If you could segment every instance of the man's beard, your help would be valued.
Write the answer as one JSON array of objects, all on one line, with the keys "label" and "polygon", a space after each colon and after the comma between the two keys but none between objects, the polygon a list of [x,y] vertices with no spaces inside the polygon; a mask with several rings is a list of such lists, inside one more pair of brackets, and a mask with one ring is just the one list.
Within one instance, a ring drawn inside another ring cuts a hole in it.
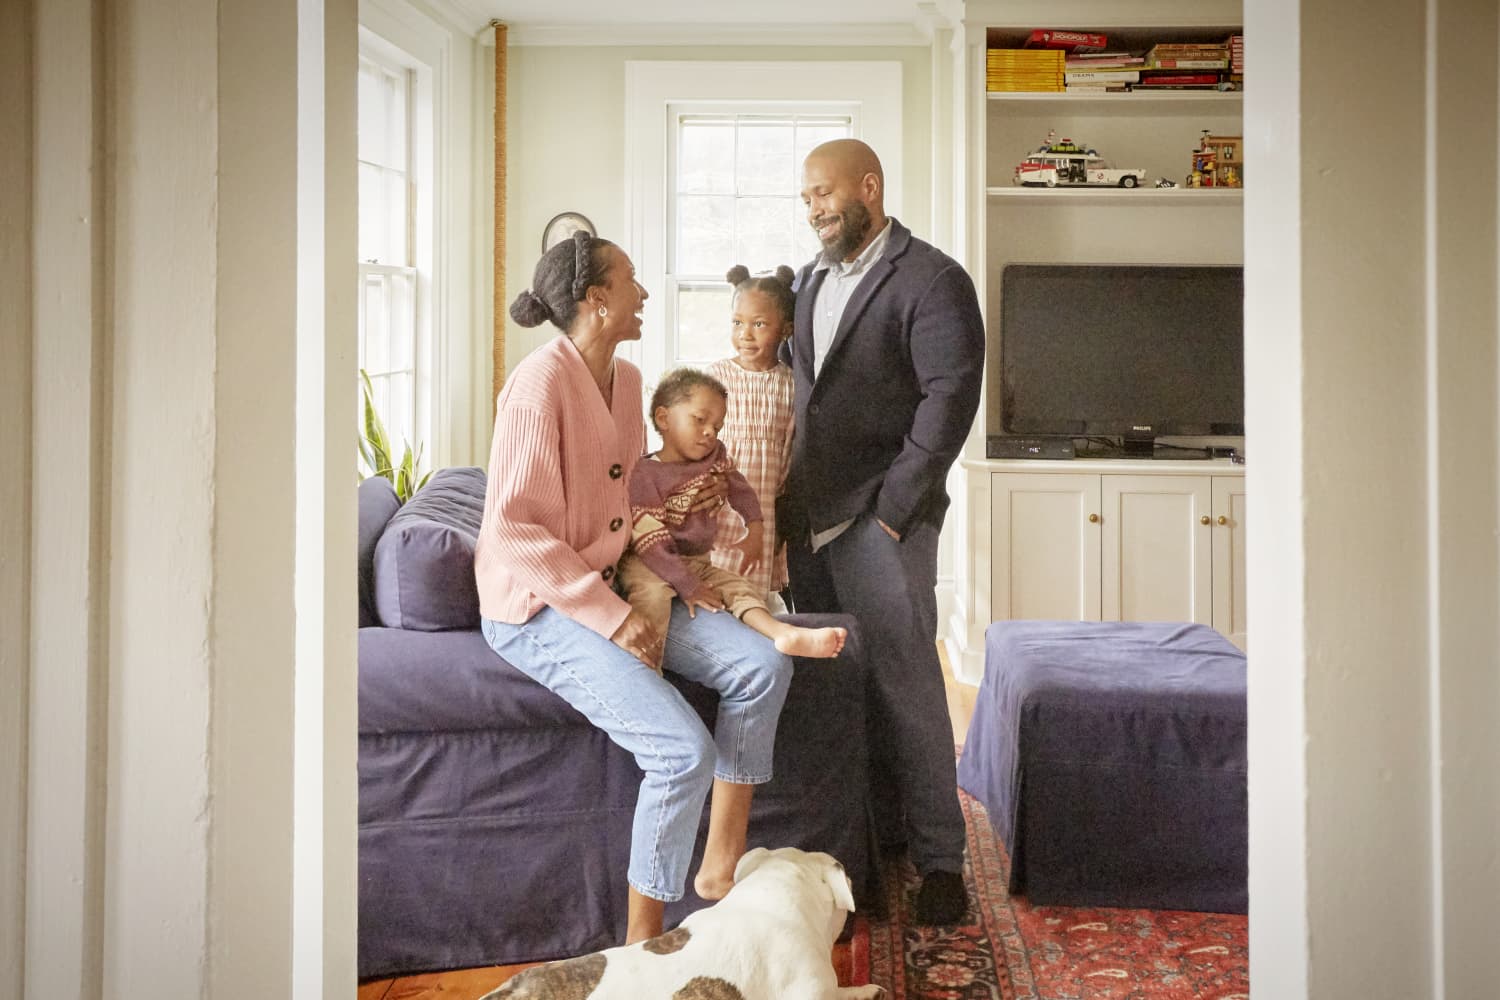
[{"label": "man's beard", "polygon": [[840,221],[839,233],[832,243],[823,244],[822,259],[829,264],[836,264],[842,262],[858,247],[863,243],[872,226],[872,218],[866,207],[862,203],[854,202],[837,215]]}]

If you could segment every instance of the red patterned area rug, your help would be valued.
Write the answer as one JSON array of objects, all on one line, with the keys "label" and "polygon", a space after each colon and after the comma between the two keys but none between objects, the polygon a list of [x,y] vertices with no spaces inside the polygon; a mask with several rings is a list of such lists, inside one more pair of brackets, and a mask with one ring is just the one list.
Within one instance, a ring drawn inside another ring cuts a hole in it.
[{"label": "red patterned area rug", "polygon": [[1007,895],[1009,859],[989,824],[984,807],[960,791],[968,833],[968,853],[964,875],[970,898],[969,922],[955,927],[931,928],[908,924],[908,913],[919,879],[905,859],[886,869],[889,920],[869,922],[869,981],[887,988],[890,1000],[1243,1000],[1249,997],[1247,917],[1197,912],[1036,906]]}]

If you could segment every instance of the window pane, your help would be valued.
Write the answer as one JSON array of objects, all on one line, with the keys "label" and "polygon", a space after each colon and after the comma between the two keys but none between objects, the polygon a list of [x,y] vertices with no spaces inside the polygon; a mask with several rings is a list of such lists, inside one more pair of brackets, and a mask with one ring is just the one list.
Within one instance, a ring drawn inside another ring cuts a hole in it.
[{"label": "window pane", "polygon": [[677,363],[704,363],[730,356],[729,327],[730,286],[726,282],[716,286],[712,285],[679,287],[677,294],[676,322],[678,334],[675,354]]},{"label": "window pane", "polygon": [[768,197],[741,198],[736,201],[737,217],[736,260],[729,263],[744,263],[753,272],[772,269],[779,263],[793,264],[792,230],[788,216],[788,204],[793,200],[783,196],[774,198]]},{"label": "window pane", "polygon": [[789,121],[774,122],[747,122],[742,124],[739,132],[737,166],[737,193],[742,196],[767,194],[786,196],[794,189],[788,186],[793,179],[793,127]]},{"label": "window pane", "polygon": [[677,250],[674,272],[681,274],[713,274],[728,270],[733,247],[735,204],[732,196],[711,196],[691,195],[679,197],[677,208]]},{"label": "window pane", "polygon": [[404,266],[411,265],[408,236],[409,232],[407,199],[408,193],[407,176],[403,173],[388,170],[383,171],[381,197],[384,208],[384,230],[379,261],[386,264]]},{"label": "window pane", "polygon": [[367,60],[361,60],[358,81],[357,105],[358,109],[358,159],[370,162],[381,162],[386,143],[386,121],[379,69]]},{"label": "window pane", "polygon": [[362,162],[359,166],[359,259],[364,262],[403,266],[410,266],[408,211],[408,187],[406,175]]},{"label": "window pane", "polygon": [[391,370],[410,370],[414,368],[414,353],[416,336],[414,298],[414,274],[395,274],[387,276],[388,298],[389,305],[390,349],[389,363]]},{"label": "window pane", "polygon": [[405,444],[411,443],[415,449],[416,444],[413,440],[413,381],[410,373],[392,374],[386,381],[388,386],[387,405],[385,411],[386,428],[391,447],[393,464],[399,465]]},{"label": "window pane", "polygon": [[383,165],[405,172],[409,163],[408,146],[409,129],[408,125],[407,88],[408,74],[402,70],[399,74],[387,72],[386,77],[386,99],[388,103],[388,142]]},{"label": "window pane", "polygon": [[363,307],[365,322],[362,338],[364,342],[364,368],[372,377],[391,371],[390,354],[390,305],[383,274],[365,275],[363,283]]},{"label": "window pane", "polygon": [[358,259],[365,262],[380,261],[386,239],[385,232],[386,214],[381,196],[382,186],[381,168],[362,161],[358,166],[359,192]]},{"label": "window pane", "polygon": [[797,177],[797,189],[800,190],[801,164],[811,150],[822,143],[836,139],[849,137],[851,133],[851,126],[848,120],[834,122],[802,122],[798,124],[796,131],[794,158]]},{"label": "window pane", "polygon": [[732,121],[716,121],[706,122],[684,121],[680,128],[677,191],[684,193],[707,193],[728,194],[734,191],[734,161],[735,129]]}]

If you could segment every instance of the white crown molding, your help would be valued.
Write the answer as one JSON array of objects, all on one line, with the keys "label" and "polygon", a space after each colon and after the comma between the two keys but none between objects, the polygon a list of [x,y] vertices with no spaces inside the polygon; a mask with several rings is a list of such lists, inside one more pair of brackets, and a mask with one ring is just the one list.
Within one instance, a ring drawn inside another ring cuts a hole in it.
[{"label": "white crown molding", "polygon": [[[567,47],[590,46],[747,46],[888,47],[926,46],[931,34],[914,24],[825,23],[778,26],[762,24],[610,24],[584,25],[511,25],[507,36],[511,46],[548,46]],[[493,45],[493,33],[487,31],[481,39],[486,44]]]},{"label": "white crown molding", "polygon": [[962,27],[963,7],[961,0],[920,0],[915,4],[916,10],[915,25],[926,41],[932,41],[937,31],[944,30],[957,30]]},{"label": "white crown molding", "polygon": [[456,28],[472,36],[479,36],[482,32],[489,36],[489,44],[493,45],[493,35],[488,30],[491,19],[477,0],[423,0],[424,4]]}]

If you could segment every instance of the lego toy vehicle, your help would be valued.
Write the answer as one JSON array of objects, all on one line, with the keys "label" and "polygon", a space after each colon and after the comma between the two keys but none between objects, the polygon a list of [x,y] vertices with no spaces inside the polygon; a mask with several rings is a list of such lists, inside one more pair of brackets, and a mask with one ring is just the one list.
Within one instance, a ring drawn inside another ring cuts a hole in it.
[{"label": "lego toy vehicle", "polygon": [[1053,135],[1049,132],[1048,141],[1021,161],[1014,170],[1013,181],[1016,185],[1053,187],[1060,185],[1098,185],[1134,188],[1145,180],[1145,170],[1137,168],[1127,169],[1117,168],[1102,158],[1095,149],[1080,146],[1067,139],[1053,141]]}]

